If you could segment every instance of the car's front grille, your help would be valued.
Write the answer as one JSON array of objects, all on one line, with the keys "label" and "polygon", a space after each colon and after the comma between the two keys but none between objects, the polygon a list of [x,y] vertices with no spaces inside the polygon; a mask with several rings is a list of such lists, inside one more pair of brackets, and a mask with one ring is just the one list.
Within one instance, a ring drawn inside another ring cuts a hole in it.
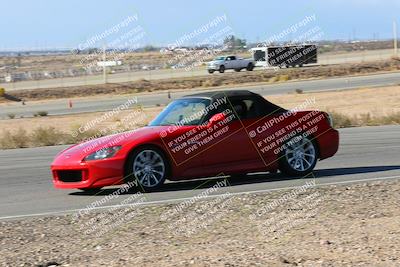
[{"label": "car's front grille", "polygon": [[59,180],[63,182],[78,182],[82,181],[82,171],[80,170],[64,170],[62,171],[57,171],[57,175]]}]

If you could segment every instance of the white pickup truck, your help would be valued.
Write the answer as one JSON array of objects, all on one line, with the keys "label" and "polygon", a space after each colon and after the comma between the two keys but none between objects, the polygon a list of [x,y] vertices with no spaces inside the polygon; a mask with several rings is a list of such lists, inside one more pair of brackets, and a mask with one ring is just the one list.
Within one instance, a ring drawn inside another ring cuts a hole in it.
[{"label": "white pickup truck", "polygon": [[221,56],[216,58],[212,61],[208,62],[207,69],[210,74],[214,72],[214,71],[218,71],[221,73],[228,69],[233,69],[238,72],[244,69],[249,70],[247,71],[252,71],[254,67],[254,63],[253,60],[238,58],[235,56],[229,55],[231,56]]}]

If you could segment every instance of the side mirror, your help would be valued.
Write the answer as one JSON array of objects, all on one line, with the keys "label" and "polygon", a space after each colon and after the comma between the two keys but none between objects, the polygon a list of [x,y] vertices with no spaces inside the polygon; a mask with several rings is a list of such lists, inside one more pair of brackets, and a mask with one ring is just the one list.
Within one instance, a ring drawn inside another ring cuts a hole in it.
[{"label": "side mirror", "polygon": [[226,115],[223,113],[218,113],[214,115],[210,118],[210,119],[208,123],[208,126],[211,126],[216,124],[217,123],[226,119]]}]

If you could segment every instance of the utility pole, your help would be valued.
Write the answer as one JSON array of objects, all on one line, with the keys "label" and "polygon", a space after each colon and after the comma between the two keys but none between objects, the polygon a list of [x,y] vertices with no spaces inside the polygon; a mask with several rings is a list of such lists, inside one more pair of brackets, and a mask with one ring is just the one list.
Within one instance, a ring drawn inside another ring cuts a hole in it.
[{"label": "utility pole", "polygon": [[397,40],[397,25],[395,19],[393,22],[393,28],[394,44],[394,56],[397,56],[398,55]]},{"label": "utility pole", "polygon": [[104,61],[103,70],[103,81],[105,85],[107,82],[107,66],[105,65],[106,57],[106,47],[104,44],[103,49],[103,63]]}]

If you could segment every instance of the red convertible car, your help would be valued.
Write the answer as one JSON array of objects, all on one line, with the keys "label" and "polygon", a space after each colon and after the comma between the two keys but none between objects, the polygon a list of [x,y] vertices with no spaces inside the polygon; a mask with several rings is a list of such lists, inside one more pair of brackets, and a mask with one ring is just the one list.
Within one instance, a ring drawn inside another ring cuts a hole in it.
[{"label": "red convertible car", "polygon": [[311,111],[287,110],[268,101],[259,95],[245,90],[217,91],[188,95],[172,102],[147,126],[139,129],[103,137],[75,145],[59,153],[51,165],[55,188],[75,188],[85,190],[99,189],[105,186],[116,185],[130,182],[145,191],[150,191],[161,186],[167,179],[173,181],[222,175],[243,175],[247,173],[264,171],[275,172],[279,170],[284,174],[290,176],[302,176],[311,173],[318,161],[332,156],[337,152],[339,140],[338,132],[332,126],[332,120],[327,113],[315,110]]}]

